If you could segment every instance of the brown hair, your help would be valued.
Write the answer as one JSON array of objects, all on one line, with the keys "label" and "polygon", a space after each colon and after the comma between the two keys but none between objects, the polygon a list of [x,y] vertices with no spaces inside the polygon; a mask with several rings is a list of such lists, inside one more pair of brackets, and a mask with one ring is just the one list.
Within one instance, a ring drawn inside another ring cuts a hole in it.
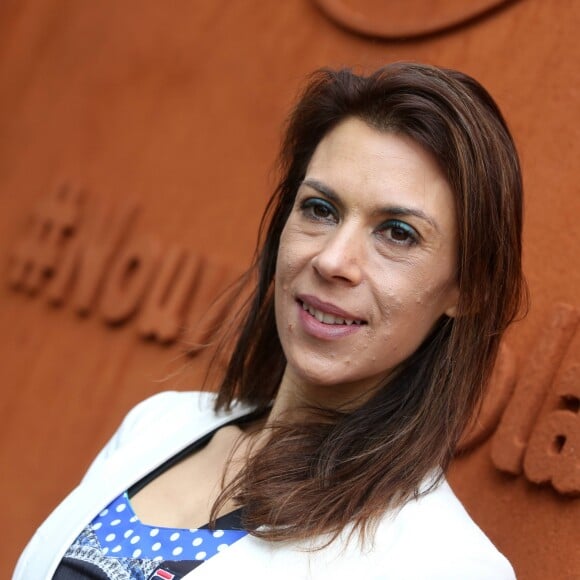
[{"label": "brown hair", "polygon": [[[218,395],[215,409],[228,408],[235,399],[266,409],[276,395],[286,362],[276,330],[272,287],[280,236],[311,158],[320,140],[344,118],[357,117],[380,131],[406,135],[430,152],[439,164],[455,196],[458,225],[458,257],[457,278],[460,294],[456,319],[443,316],[420,347],[361,406],[350,412],[320,410],[319,419],[304,424],[274,425],[268,443],[255,454],[235,480],[224,491],[214,506],[213,517],[230,496],[245,506],[244,523],[253,534],[272,540],[303,539],[327,532],[334,537],[350,523],[363,534],[389,508],[395,508],[435,486],[452,458],[459,436],[477,406],[495,359],[502,333],[517,314],[525,292],[521,268],[522,184],[517,152],[502,115],[487,91],[475,80],[460,72],[414,63],[398,63],[384,67],[365,77],[348,70],[322,70],[314,73],[290,117],[280,155],[281,178],[262,220],[261,240],[254,264],[257,282]],[[429,473],[436,473],[429,485],[421,487]]]}]

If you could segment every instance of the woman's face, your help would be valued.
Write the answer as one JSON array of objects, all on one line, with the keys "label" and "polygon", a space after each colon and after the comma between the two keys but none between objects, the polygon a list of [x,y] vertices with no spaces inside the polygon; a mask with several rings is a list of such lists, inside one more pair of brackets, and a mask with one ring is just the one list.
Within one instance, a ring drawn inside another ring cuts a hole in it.
[{"label": "woman's face", "polygon": [[380,132],[358,119],[348,118],[327,134],[315,151],[281,236],[275,280],[275,301],[277,328],[287,361],[286,378],[303,386],[335,386],[354,396],[367,392],[417,349],[441,315],[454,316],[458,296],[456,278],[457,230],[453,195],[448,184],[431,155],[406,136]]}]

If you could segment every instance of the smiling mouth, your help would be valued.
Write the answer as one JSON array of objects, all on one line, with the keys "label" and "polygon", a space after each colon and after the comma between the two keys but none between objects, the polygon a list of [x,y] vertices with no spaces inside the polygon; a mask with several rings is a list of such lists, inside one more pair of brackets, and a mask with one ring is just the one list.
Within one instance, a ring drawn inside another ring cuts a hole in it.
[{"label": "smiling mouth", "polygon": [[321,323],[331,325],[346,325],[348,326],[355,325],[359,326],[368,324],[363,320],[343,318],[324,312],[315,308],[302,300],[297,300],[302,309],[307,312]]}]

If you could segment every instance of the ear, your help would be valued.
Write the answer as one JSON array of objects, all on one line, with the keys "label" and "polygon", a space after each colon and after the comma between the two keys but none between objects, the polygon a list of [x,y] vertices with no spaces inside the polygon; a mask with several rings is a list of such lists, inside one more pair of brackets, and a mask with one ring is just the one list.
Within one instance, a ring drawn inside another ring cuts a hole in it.
[{"label": "ear", "polygon": [[457,316],[457,312],[459,299],[459,289],[455,284],[452,289],[449,290],[449,298],[448,305],[444,312],[445,315],[451,318],[455,318]]}]

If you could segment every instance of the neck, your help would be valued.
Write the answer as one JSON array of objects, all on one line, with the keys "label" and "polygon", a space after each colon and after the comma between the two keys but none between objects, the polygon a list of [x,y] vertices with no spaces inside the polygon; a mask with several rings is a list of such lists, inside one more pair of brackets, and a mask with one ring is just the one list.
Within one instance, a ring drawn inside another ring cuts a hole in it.
[{"label": "neck", "polygon": [[308,408],[327,409],[345,411],[352,410],[361,405],[371,392],[367,391],[365,395],[361,397],[360,390],[349,384],[333,385],[325,385],[311,384],[300,380],[296,377],[286,368],[276,397],[271,411],[268,417],[267,424],[277,421],[294,422],[304,421],[307,417]]}]

